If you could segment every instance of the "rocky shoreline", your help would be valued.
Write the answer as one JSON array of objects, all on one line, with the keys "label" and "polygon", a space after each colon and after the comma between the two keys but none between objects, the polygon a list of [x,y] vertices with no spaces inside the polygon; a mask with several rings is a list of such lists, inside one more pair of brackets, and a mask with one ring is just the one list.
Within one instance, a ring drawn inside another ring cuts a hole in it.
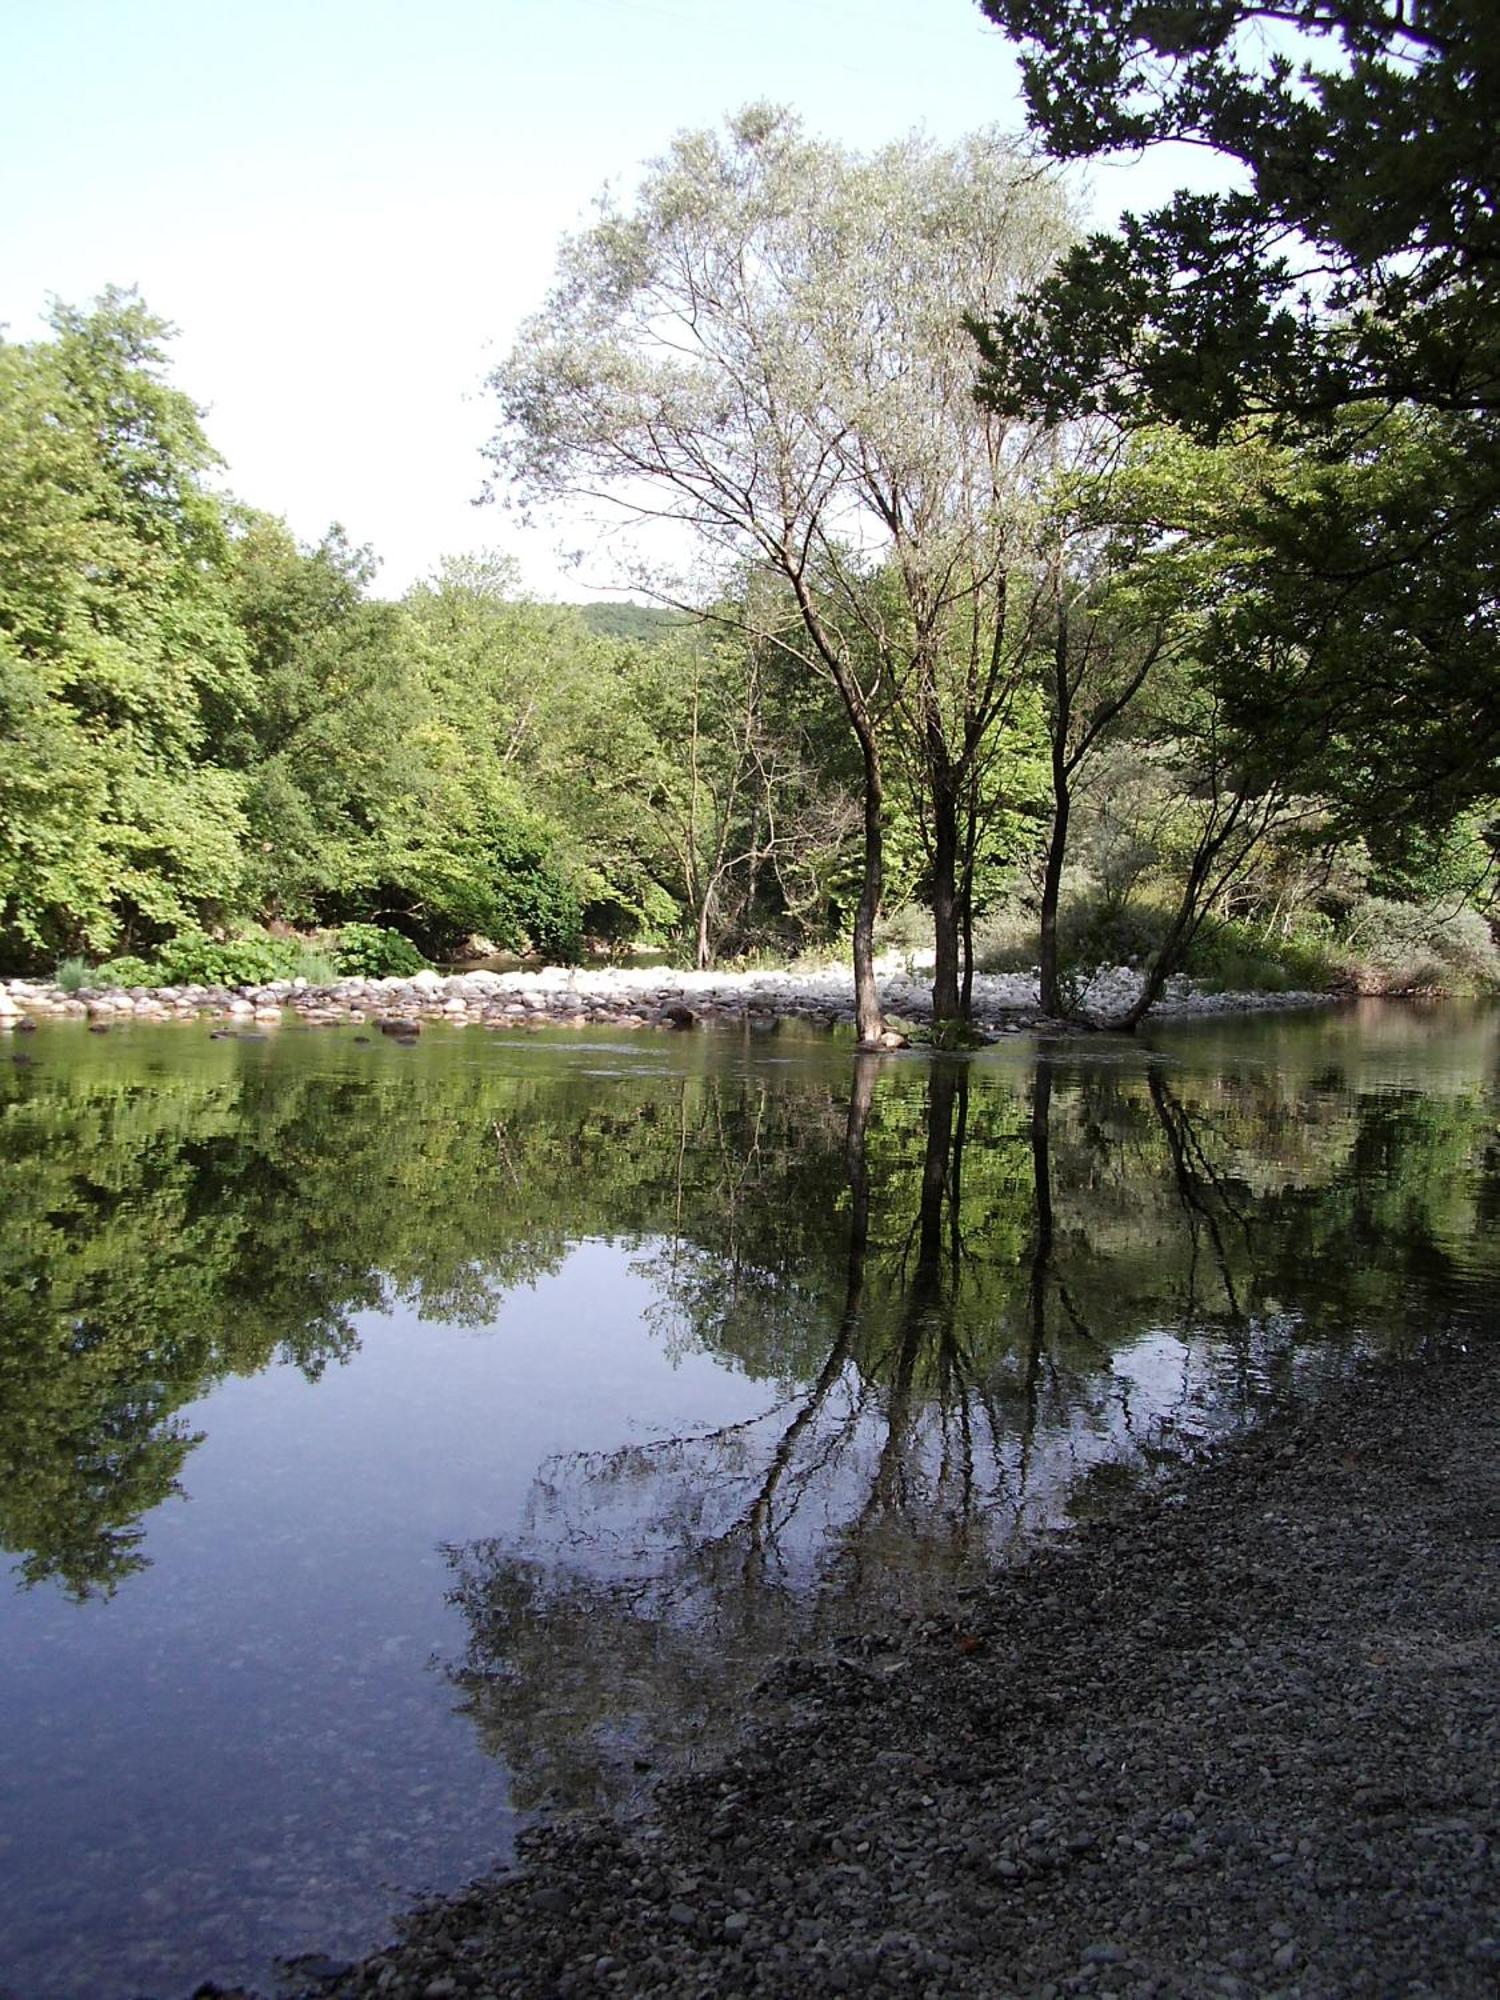
[{"label": "rocky shoreline", "polygon": [[1500,1961],[1500,1346],[1479,1335],[1418,1363],[1370,1371],[1160,1484],[1125,1510],[956,1600],[948,1615],[882,1633],[854,1632],[833,1652],[786,1663],[762,1688],[742,1747],[717,1765],[665,1783],[637,1824],[585,1820],[539,1827],[523,1840],[523,1866],[407,1918],[400,1943],[353,1967],[301,1962],[306,1994],[459,2000],[459,1996],[902,1994],[1188,1996],[1494,1995]]},{"label": "rocky shoreline", "polygon": [[[212,1020],[238,1027],[271,1028],[289,1017],[312,1026],[370,1023],[389,1033],[419,1032],[425,1022],[496,1030],[541,1027],[679,1028],[717,1024],[767,1028],[786,1018],[830,1027],[853,1025],[853,982],[847,968],[726,973],[623,968],[549,968],[538,971],[421,972],[408,978],[346,978],[325,986],[292,979],[241,987],[194,985],[127,990],[82,988],[71,993],[44,981],[0,981],[0,1031],[48,1019],[83,1019],[99,1030],[133,1021]],[[976,976],[973,999],[976,1031],[989,1038],[1037,1027],[1063,1028],[1040,1014],[1035,978],[1027,973]],[[1178,978],[1153,1012],[1158,1018],[1330,1004],[1334,996],[1312,992],[1209,994]],[[896,963],[882,967],[882,995],[893,1042],[932,1017],[926,978]],[[1125,1011],[1139,991],[1139,975],[1123,967],[1097,974],[1081,1003],[1094,1015],[1106,1019]]]}]

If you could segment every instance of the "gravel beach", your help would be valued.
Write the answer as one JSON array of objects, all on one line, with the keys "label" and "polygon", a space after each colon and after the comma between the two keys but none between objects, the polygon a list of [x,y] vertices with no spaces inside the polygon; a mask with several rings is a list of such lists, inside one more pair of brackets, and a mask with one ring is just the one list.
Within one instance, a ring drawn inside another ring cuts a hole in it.
[{"label": "gravel beach", "polygon": [[[408,978],[346,978],[324,987],[289,978],[262,985],[63,990],[50,982],[15,980],[0,983],[0,1032],[54,1019],[87,1019],[96,1032],[137,1022],[216,1020],[229,1032],[266,1029],[292,1019],[313,1027],[376,1023],[387,1033],[418,1034],[425,1023],[506,1031],[551,1027],[625,1029],[770,1028],[787,1019],[824,1027],[852,1026],[855,994],[849,969],[831,965],[780,970],[702,971],[595,966],[518,971],[420,972]],[[974,1027],[981,1040],[1040,1026],[1064,1028],[1041,1015],[1034,974],[979,974],[974,983]],[[1171,981],[1151,1017],[1198,1016],[1332,1004],[1337,996],[1314,993],[1209,993],[1180,977]],[[894,1035],[931,1019],[930,978],[895,959],[878,965],[882,999]],[[1096,972],[1079,1003],[1101,1022],[1120,1017],[1138,997],[1142,975],[1123,967]]]},{"label": "gravel beach", "polygon": [[1474,1336],[1418,1363],[1366,1373],[1201,1463],[956,1601],[944,1617],[851,1636],[831,1653],[785,1663],[760,1690],[742,1746],[717,1765],[665,1783],[637,1822],[574,1821],[539,1828],[524,1840],[521,1867],[407,1919],[399,1945],[351,1968],[303,1962],[306,1991],[343,1996],[760,1995],[1495,1995],[1500,1970],[1500,1346]]}]

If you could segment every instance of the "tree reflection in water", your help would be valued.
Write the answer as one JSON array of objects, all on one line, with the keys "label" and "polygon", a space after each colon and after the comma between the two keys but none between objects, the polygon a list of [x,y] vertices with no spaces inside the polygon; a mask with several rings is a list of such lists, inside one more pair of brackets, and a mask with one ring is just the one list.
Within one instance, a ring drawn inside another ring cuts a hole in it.
[{"label": "tree reflection in water", "polygon": [[[543,1789],[597,1785],[596,1733],[630,1766],[641,1713],[701,1713],[714,1668],[753,1677],[766,1654],[854,1600],[872,1627],[975,1569],[1011,1536],[1062,1523],[1182,1436],[1234,1419],[1349,1343],[1417,1339],[1494,1274],[1500,1210],[1494,1015],[1425,1017],[1386,1010],[1364,1020],[1226,1026],[1144,1051],[1059,1044],[1028,1070],[1014,1059],[858,1058],[826,1042],[777,1037],[777,1053],[720,1034],[630,1045],[606,1060],[584,1043],[528,1043],[524,1060],[436,1034],[408,1053],[297,1034],[264,1046],[184,1036],[49,1034],[36,1065],[0,1068],[0,1535],[26,1582],[85,1595],[126,1589],[146,1558],[141,1523],[175,1492],[201,1431],[191,1405],[222,1380],[288,1362],[312,1378],[359,1355],[359,1316],[393,1307],[504,1339],[513,1288],[547,1280],[586,1239],[624,1245],[651,1286],[655,1330],[668,1353],[701,1354],[766,1390],[753,1423],[552,1461],[539,1473],[523,1533],[454,1551],[455,1583],[473,1638],[459,1672],[480,1722]],[[522,1746],[574,1689],[577,1724],[553,1728],[555,1779]]]},{"label": "tree reflection in water", "polygon": [[[1372,1096],[1350,1122],[1347,1090],[1305,1095],[1273,1076],[1174,1079],[1164,1060],[1127,1070],[1047,1051],[1035,1062],[1027,1099],[984,1089],[978,1119],[970,1066],[934,1057],[921,1094],[876,1088],[881,1058],[857,1058],[845,1118],[843,1298],[824,1301],[824,1341],[814,1368],[806,1338],[817,1315],[803,1298],[802,1373],[752,1422],[549,1460],[535,1482],[524,1534],[452,1549],[453,1595],[469,1622],[468,1651],[450,1670],[486,1743],[512,1767],[519,1805],[616,1799],[664,1755],[687,1753],[782,1650],[850,1622],[876,1636],[976,1574],[1017,1535],[1059,1527],[1207,1430],[1241,1420],[1311,1365],[1305,1326],[1366,1339],[1382,1327],[1370,1297],[1340,1289],[1312,1240],[1349,1224],[1349,1201],[1375,1203],[1387,1229],[1381,1273],[1388,1306],[1411,1297],[1410,1277],[1470,1254],[1479,1184],[1455,1193],[1452,1147],[1474,1157],[1483,1097],[1456,1100],[1401,1135],[1400,1160],[1447,1151],[1446,1193],[1410,1206],[1418,1184],[1349,1185],[1371,1131],[1413,1106]],[[773,1308],[783,1273],[755,1270],[753,1152],[722,1164],[719,1245],[689,1255],[674,1236],[645,1259],[681,1345],[735,1353],[748,1307]],[[1403,1306],[1383,1321],[1399,1334],[1410,1316]],[[1056,1091],[1067,1113],[1054,1135]]]}]

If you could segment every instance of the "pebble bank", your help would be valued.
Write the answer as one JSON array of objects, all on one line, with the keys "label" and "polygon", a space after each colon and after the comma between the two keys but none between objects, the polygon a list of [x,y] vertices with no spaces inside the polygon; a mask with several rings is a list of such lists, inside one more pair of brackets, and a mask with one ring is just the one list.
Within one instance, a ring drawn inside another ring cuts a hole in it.
[{"label": "pebble bank", "polygon": [[[314,1026],[370,1022],[386,1033],[419,1032],[426,1022],[499,1030],[541,1027],[681,1028],[722,1023],[767,1029],[784,1018],[831,1026],[853,1025],[854,1001],[851,973],[845,967],[787,971],[699,972],[627,968],[549,968],[538,971],[421,972],[404,979],[345,978],[326,986],[293,979],[240,987],[189,985],[127,990],[82,988],[72,994],[42,980],[0,982],[0,1030],[49,1019],[85,1018],[98,1029],[133,1021],[215,1019],[227,1026],[274,1027],[289,1017]],[[1040,1012],[1035,977],[1027,973],[977,976],[974,985],[975,1028],[991,1038],[1049,1024]],[[1330,996],[1316,993],[1208,994],[1177,978],[1154,1011],[1157,1016],[1194,1015],[1328,1004]],[[889,962],[880,969],[883,1001],[892,1039],[931,1018],[930,989],[925,976]],[[1139,975],[1123,967],[1097,974],[1081,1001],[1089,1015],[1105,1021],[1125,1012],[1140,991]]]},{"label": "pebble bank", "polygon": [[398,1944],[354,1966],[305,1961],[304,1991],[345,2000],[541,2000],[610,1995],[780,2000],[835,1994],[1175,2000],[1343,2000],[1343,1995],[1490,1997],[1500,1988],[1500,1344],[1481,1332],[1422,1363],[1365,1375],[1159,1485],[1123,1513],[958,1597],[949,1613],[887,1631],[853,1631],[829,1653],[789,1661],[762,1686],[743,1746],[716,1764],[665,1784],[637,1824],[588,1819],[540,1827],[523,1842],[524,1867],[415,1914]]}]

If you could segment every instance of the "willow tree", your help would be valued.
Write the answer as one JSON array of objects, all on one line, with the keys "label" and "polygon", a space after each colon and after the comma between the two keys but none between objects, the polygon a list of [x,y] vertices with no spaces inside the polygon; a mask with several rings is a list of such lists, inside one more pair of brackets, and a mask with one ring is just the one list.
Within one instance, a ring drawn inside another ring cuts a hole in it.
[{"label": "willow tree", "polygon": [[[915,736],[929,788],[939,1016],[958,1012],[955,875],[960,855],[959,814],[976,765],[1017,686],[1008,597],[1014,541],[1004,528],[1024,483],[1029,427],[977,406],[968,319],[992,319],[1040,280],[1068,233],[1060,192],[1012,143],[986,132],[944,148],[914,136],[864,156],[809,139],[788,112],[752,106],[718,132],[683,134],[647,169],[629,206],[604,196],[592,226],[562,244],[555,288],[492,379],[501,419],[490,449],[496,485],[529,502],[604,502],[638,523],[670,523],[726,571],[750,563],[774,581],[775,640],[837,689],[863,765],[863,875],[853,940],[858,1035],[869,1043],[881,1033],[872,944],[882,891],[882,807],[891,731]],[[681,597],[685,587],[657,568],[660,594]],[[789,593],[798,616],[792,636],[778,617]]]}]

